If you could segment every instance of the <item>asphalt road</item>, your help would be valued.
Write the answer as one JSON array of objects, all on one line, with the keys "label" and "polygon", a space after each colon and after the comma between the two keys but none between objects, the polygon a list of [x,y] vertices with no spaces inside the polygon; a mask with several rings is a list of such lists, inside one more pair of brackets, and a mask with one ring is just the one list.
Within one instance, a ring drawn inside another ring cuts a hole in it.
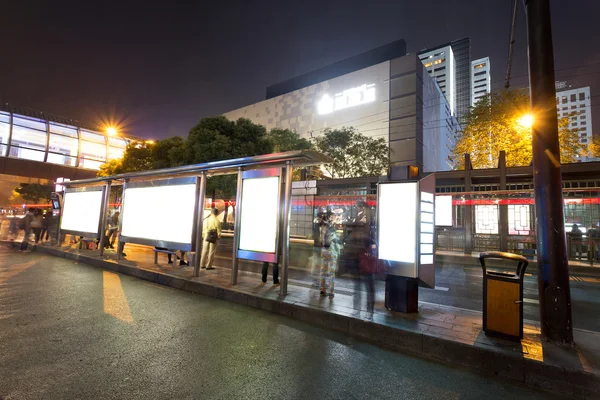
[{"label": "asphalt road", "polygon": [[460,399],[542,399],[548,395],[453,368],[387,351],[372,345],[358,342],[349,337],[261,311],[169,288],[62,259],[34,253],[21,253],[0,249],[0,398],[5,399],[168,399]]}]

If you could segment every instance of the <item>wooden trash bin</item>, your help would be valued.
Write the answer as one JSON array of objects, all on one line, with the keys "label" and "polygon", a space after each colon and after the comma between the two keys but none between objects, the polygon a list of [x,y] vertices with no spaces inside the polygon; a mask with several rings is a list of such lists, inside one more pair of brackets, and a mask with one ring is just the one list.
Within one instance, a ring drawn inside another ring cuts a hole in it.
[{"label": "wooden trash bin", "polygon": [[[499,337],[517,341],[523,338],[523,281],[528,262],[525,257],[515,254],[503,252],[488,252],[480,254],[480,261],[483,271],[483,329],[486,335]],[[517,262],[516,274],[488,271],[486,267],[486,260],[492,258],[509,260]]]}]

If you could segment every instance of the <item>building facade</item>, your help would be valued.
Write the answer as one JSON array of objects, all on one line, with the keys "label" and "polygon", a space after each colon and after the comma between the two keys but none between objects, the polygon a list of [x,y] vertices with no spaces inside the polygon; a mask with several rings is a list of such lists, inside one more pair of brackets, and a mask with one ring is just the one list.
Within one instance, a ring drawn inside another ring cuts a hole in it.
[{"label": "building facade", "polygon": [[26,109],[14,109],[5,105],[0,111],[0,157],[6,157],[91,170],[99,170],[100,166],[110,160],[121,158],[131,138],[120,136],[110,136],[69,120]]},{"label": "building facade", "polygon": [[474,106],[477,101],[491,92],[491,69],[489,57],[485,57],[471,61],[471,106]]},{"label": "building facade", "polygon": [[230,119],[247,118],[270,129],[274,128],[291,129],[306,138],[322,135],[325,130],[346,127],[353,127],[366,136],[385,139],[389,146],[392,166],[418,166],[425,172],[449,169],[448,156],[458,125],[442,92],[415,55],[406,55],[405,44],[402,40],[355,57],[269,87],[266,100],[223,114]]},{"label": "building facade", "polygon": [[[436,64],[432,64],[428,68],[428,72],[434,76],[440,87],[446,86],[445,94],[447,101],[453,105],[453,115],[458,118],[459,123],[463,122],[464,116],[468,111],[471,104],[471,60],[470,37],[460,39],[431,48],[424,49],[417,54],[425,65],[432,61],[446,59]],[[449,88],[450,78],[453,82],[453,89]],[[449,48],[453,56],[451,58]],[[446,68],[441,70],[442,66]]]},{"label": "building facade", "polygon": [[[588,87],[568,89],[564,90],[557,90],[556,95],[556,101],[557,113],[559,118],[566,117],[570,117],[569,127],[578,131],[580,143],[587,148],[592,140],[593,131],[592,128],[590,87]],[[587,161],[587,158],[584,154],[579,157],[582,161]]]}]

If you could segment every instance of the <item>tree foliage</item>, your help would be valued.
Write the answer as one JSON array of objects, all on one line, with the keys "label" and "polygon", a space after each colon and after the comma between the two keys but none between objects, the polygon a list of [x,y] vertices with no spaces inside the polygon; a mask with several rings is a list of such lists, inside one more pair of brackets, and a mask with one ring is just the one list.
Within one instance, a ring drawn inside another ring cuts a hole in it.
[{"label": "tree foliage", "polygon": [[[492,93],[482,98],[470,109],[465,118],[466,122],[463,131],[457,136],[455,146],[452,153],[452,159],[454,167],[460,169],[464,168],[464,154],[470,154],[471,161],[473,168],[493,168],[497,167],[499,152],[503,149],[506,153],[506,163],[509,167],[530,165],[532,158],[532,140],[531,129],[521,126],[518,122],[519,118],[530,112],[530,104],[528,91],[520,89]],[[578,132],[569,128],[570,117],[559,118],[559,138],[561,163],[575,162],[577,154],[582,154],[583,148],[579,142]]]},{"label": "tree foliage", "polygon": [[368,176],[378,176],[386,173],[389,166],[389,149],[384,138],[375,139],[364,135],[354,128],[350,127],[344,127],[340,129],[326,129],[323,135],[312,139],[314,145],[317,150],[329,156],[333,159],[333,163],[326,165],[323,167],[332,178],[346,178]]},{"label": "tree foliage", "polygon": [[313,149],[313,144],[308,140],[300,136],[297,132],[287,129],[274,128],[269,133],[268,137],[272,143],[274,152],[284,152],[296,150],[309,150]]},{"label": "tree foliage", "polygon": [[51,185],[43,185],[36,183],[26,184],[28,183],[22,183],[16,187],[14,191],[19,194],[21,198],[27,202],[32,201],[30,202],[37,203],[41,199],[45,201],[49,201],[53,188]]},{"label": "tree foliage", "polygon": [[595,158],[600,158],[600,135],[593,135],[591,141],[588,146],[588,156]]}]

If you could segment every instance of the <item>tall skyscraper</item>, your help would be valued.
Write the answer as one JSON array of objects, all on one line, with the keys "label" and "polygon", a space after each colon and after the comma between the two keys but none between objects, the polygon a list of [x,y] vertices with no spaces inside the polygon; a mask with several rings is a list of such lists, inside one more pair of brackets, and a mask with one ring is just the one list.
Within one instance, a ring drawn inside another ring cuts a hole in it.
[{"label": "tall skyscraper", "polygon": [[[592,130],[590,87],[576,88],[568,88],[565,82],[557,82],[556,85],[557,90],[556,95],[556,99],[557,113],[559,118],[566,117],[570,117],[569,127],[577,131],[579,135],[581,144],[587,148],[592,140],[593,131]],[[587,159],[583,154],[578,157],[582,161],[587,161]]]},{"label": "tall skyscraper", "polygon": [[[470,38],[467,37],[420,51],[418,56],[426,67],[431,76],[436,79],[439,85],[447,99],[448,103],[452,105],[452,111],[461,124],[471,104],[471,63]],[[439,64],[434,64],[437,60]]]},{"label": "tall skyscraper", "polygon": [[490,64],[489,57],[484,57],[471,62],[471,106],[474,106],[479,99],[491,92],[491,85]]}]

